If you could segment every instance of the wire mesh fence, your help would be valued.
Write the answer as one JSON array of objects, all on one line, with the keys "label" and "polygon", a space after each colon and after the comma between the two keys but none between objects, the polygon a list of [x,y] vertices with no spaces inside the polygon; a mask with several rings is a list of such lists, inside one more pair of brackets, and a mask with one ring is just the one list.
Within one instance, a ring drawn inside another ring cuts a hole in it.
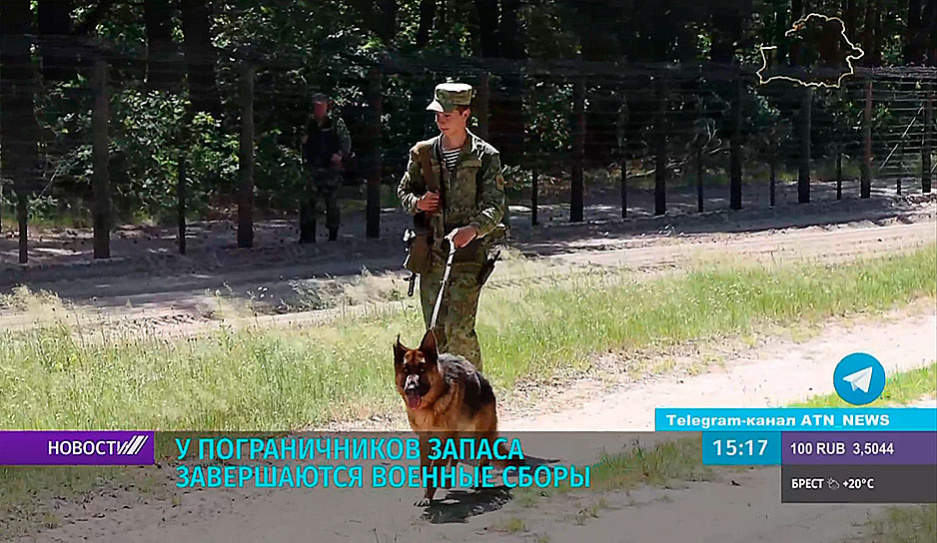
[{"label": "wire mesh fence", "polygon": [[[472,129],[502,152],[509,202],[531,223],[543,219],[542,207],[551,220],[565,221],[772,206],[813,201],[930,192],[936,164],[934,105],[937,69],[929,67],[854,68],[836,87],[810,87],[791,80],[763,81],[762,66],[752,62],[674,62],[586,61],[581,58],[485,58],[460,54],[363,54],[333,46],[329,58],[277,44],[271,37],[253,44],[211,46],[209,57],[183,47],[132,47],[103,38],[78,40],[7,34],[3,38],[0,104],[0,141],[2,228],[7,238],[20,237],[20,262],[27,261],[29,221],[92,227],[97,231],[95,255],[107,256],[107,238],[115,225],[146,220],[180,227],[180,251],[184,251],[186,220],[221,218],[238,219],[241,245],[250,245],[254,218],[293,216],[305,185],[300,145],[316,92],[326,91],[350,129],[355,155],[346,165],[342,198],[367,223],[366,236],[380,236],[381,210],[397,206],[394,193],[413,143],[437,134],[432,114],[425,109],[435,85],[450,79],[476,86]],[[218,16],[232,20],[253,12],[219,8]],[[40,50],[41,60],[21,53]]]}]

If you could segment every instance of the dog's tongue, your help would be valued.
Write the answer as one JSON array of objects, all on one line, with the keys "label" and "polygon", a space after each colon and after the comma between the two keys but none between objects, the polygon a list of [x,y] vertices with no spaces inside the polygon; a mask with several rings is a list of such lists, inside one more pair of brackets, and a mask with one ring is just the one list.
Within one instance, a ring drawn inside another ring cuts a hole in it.
[{"label": "dog's tongue", "polygon": [[411,390],[406,393],[408,408],[415,409],[419,407],[421,402],[421,398],[419,394],[416,390]]}]

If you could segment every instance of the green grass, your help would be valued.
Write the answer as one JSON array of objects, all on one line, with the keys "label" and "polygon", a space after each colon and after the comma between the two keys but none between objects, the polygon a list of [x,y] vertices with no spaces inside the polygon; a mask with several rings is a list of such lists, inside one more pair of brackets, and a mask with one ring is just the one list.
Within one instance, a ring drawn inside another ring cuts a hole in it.
[{"label": "green grass", "polygon": [[[591,466],[590,492],[602,492],[636,488],[645,485],[662,487],[676,480],[705,480],[713,470],[702,463],[702,437],[663,441],[648,448],[636,442],[627,452],[613,454],[603,453],[598,462]],[[521,487],[515,491],[514,498],[524,507],[534,507],[540,499],[567,494],[575,490],[568,483],[554,488]],[[598,510],[606,508],[604,500],[597,507],[590,509],[595,517]]]},{"label": "green grass", "polygon": [[[391,345],[399,332],[405,345],[417,344],[423,323],[413,299],[406,299],[404,311],[381,313],[301,330],[226,329],[204,338],[166,341],[110,330],[95,342],[62,323],[18,334],[0,333],[0,428],[25,429],[149,428],[163,430],[287,430],[340,417],[356,417],[397,407],[392,381]],[[828,317],[884,309],[936,294],[937,247],[932,246],[911,254],[828,266],[807,264],[773,269],[758,267],[708,267],[686,275],[639,282],[626,274],[574,276],[548,284],[484,292],[478,325],[487,372],[499,389],[510,389],[518,380],[587,368],[591,357],[610,348],[627,351],[751,333],[763,325],[817,322]]]},{"label": "green grass", "polygon": [[527,531],[527,527],[522,519],[515,517],[504,519],[492,526],[496,530],[513,534]]},{"label": "green grass", "polygon": [[[887,378],[884,390],[880,397],[864,407],[878,407],[890,404],[907,404],[925,397],[933,397],[937,392],[937,361],[929,365],[912,371],[900,373]],[[851,407],[851,405],[843,401],[836,393],[828,395],[813,397],[807,401],[794,405],[798,407]]]},{"label": "green grass", "polygon": [[[153,428],[163,430],[282,430],[340,415],[354,415],[359,407],[380,411],[397,406],[391,383],[391,343],[400,331],[405,343],[414,344],[423,329],[416,306],[401,312],[381,313],[362,319],[296,331],[224,330],[207,338],[163,342],[113,331],[95,341],[62,324],[20,334],[0,333],[0,428]],[[554,284],[488,292],[483,296],[480,331],[488,369],[498,387],[509,387],[522,378],[548,375],[571,366],[585,368],[590,356],[607,349],[641,349],[727,335],[746,335],[763,325],[818,322],[831,316],[884,309],[936,294],[937,246],[911,254],[830,266],[806,265],[778,268],[704,268],[689,274],[638,283],[626,275],[578,276]],[[126,483],[128,472],[117,467],[0,467],[0,533],[21,533],[30,518],[36,520],[50,491],[62,496],[80,495],[108,482]],[[593,469],[593,487],[610,490],[706,475],[698,439],[663,443],[647,449],[638,447],[626,454],[604,456]],[[885,396],[893,401],[917,398],[934,380],[935,366],[889,380]],[[135,487],[144,494],[164,488],[146,471],[134,476]],[[534,506],[547,491],[524,497],[520,490],[516,497],[522,505]],[[21,293],[19,303],[32,298]]]},{"label": "green grass", "polygon": [[937,505],[929,504],[889,508],[887,513],[878,518],[872,519],[868,524],[871,534],[857,541],[871,543],[933,543],[937,538]]}]

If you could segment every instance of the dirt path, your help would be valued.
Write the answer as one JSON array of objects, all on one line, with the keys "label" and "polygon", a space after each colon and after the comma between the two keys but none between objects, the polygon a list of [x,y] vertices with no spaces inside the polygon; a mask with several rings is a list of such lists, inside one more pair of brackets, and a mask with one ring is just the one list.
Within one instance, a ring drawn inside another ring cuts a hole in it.
[{"label": "dirt path", "polygon": [[[423,510],[413,507],[414,490],[279,490],[275,491],[211,490],[184,493],[178,506],[151,498],[146,505],[139,497],[128,509],[121,506],[128,499],[95,498],[73,511],[61,510],[72,523],[20,541],[120,541],[124,542],[219,541],[534,541],[548,533],[551,541],[596,541],[805,542],[840,541],[861,532],[860,524],[882,507],[871,505],[781,505],[776,467],[740,471],[718,471],[710,481],[681,484],[668,489],[647,488],[627,493],[618,491],[542,500],[534,508],[496,497],[474,497],[454,489],[450,515],[422,517]],[[606,434],[582,434],[591,440],[587,447],[570,436],[563,443],[546,435],[524,449],[575,464],[595,460],[594,452],[601,444],[622,447],[614,430],[652,430],[655,406],[769,406],[796,402],[812,395],[832,393],[832,368],[845,354],[862,350],[877,356],[889,373],[916,368],[937,359],[937,312],[930,308],[923,312],[899,312],[850,324],[834,323],[826,326],[818,336],[800,344],[779,338],[727,358],[724,370],[694,376],[674,375],[598,393],[595,384],[570,385],[569,390],[543,405],[541,415],[509,418],[502,424],[507,431],[603,430]],[[601,498],[603,503],[595,518],[581,514]]]},{"label": "dirt path", "polygon": [[[405,274],[399,271],[399,255],[384,258],[378,255],[356,261],[357,274],[333,276],[309,273],[319,264],[327,264],[335,270],[351,273],[345,260],[325,260],[321,257],[302,264],[235,269],[222,273],[155,274],[89,277],[28,283],[32,290],[47,289],[69,302],[69,316],[87,327],[114,322],[164,336],[186,336],[222,326],[237,326],[244,321],[252,325],[308,326],[331,320],[337,315],[353,315],[398,305],[380,300],[406,297]],[[698,260],[740,260],[764,262],[818,261],[830,263],[857,257],[891,254],[937,241],[937,206],[929,204],[915,208],[910,214],[877,222],[861,220],[843,223],[738,232],[637,235],[601,230],[595,225],[585,227],[595,231],[571,240],[556,239],[547,245],[541,238],[518,241],[516,247],[527,252],[529,259],[524,265],[503,263],[491,278],[490,289],[558,277],[586,267],[599,266],[654,272],[679,268]],[[357,287],[361,300],[343,300],[337,309],[296,310],[311,293],[342,292],[344,297]],[[35,326],[36,315],[0,309],[0,327],[13,330]],[[361,268],[386,271],[366,277],[360,274]],[[218,310],[221,303],[232,308],[227,317]],[[250,297],[250,309],[241,302]]]}]

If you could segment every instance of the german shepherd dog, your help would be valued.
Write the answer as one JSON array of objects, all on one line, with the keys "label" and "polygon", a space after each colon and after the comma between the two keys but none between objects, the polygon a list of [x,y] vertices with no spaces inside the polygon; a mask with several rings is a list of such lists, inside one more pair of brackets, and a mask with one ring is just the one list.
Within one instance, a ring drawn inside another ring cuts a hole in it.
[{"label": "german shepherd dog", "polygon": [[[405,402],[410,427],[420,438],[421,469],[430,466],[434,468],[448,464],[455,469],[458,459],[428,459],[432,451],[430,438],[440,438],[438,451],[444,450],[446,439],[454,439],[457,446],[461,439],[486,440],[491,447],[498,436],[496,399],[490,382],[464,357],[446,353],[438,353],[435,334],[430,329],[424,336],[419,349],[409,349],[401,345],[399,335],[394,347],[396,388]],[[427,485],[422,499],[414,504],[420,507],[429,506],[436,491],[435,486]],[[524,463],[515,459],[491,461],[496,466],[518,465]],[[507,453],[503,443],[499,443],[498,455],[506,459]],[[478,458],[478,467],[488,465],[489,458]]]}]

